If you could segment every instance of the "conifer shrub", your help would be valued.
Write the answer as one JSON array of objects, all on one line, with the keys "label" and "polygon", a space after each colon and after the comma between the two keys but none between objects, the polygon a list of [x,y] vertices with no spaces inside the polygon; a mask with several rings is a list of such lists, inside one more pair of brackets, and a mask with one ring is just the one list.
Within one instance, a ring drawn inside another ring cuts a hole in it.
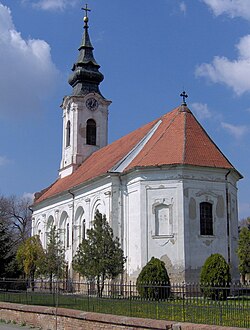
[{"label": "conifer shrub", "polygon": [[141,298],[160,300],[167,299],[170,294],[170,282],[169,278],[164,262],[156,258],[152,257],[150,261],[144,266],[139,275],[136,282],[137,290]]},{"label": "conifer shrub", "polygon": [[200,276],[201,290],[205,297],[210,298],[214,300],[225,300],[230,292],[229,288],[231,279],[230,270],[229,266],[223,256],[217,253],[218,254],[213,254],[207,258],[201,270]]}]

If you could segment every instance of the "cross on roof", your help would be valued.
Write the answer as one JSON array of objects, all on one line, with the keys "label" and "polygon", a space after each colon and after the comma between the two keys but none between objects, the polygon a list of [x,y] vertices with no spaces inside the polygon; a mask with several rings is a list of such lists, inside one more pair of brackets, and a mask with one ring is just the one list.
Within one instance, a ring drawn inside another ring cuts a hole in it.
[{"label": "cross on roof", "polygon": [[186,98],[188,98],[188,96],[186,92],[184,91],[179,95],[183,98],[183,103],[181,104],[186,106],[187,105],[186,102]]},{"label": "cross on roof", "polygon": [[85,17],[88,17],[88,12],[89,12],[92,10],[88,8],[88,3],[87,5],[86,3],[85,8],[83,8],[85,7],[81,8],[84,12],[85,10]]}]

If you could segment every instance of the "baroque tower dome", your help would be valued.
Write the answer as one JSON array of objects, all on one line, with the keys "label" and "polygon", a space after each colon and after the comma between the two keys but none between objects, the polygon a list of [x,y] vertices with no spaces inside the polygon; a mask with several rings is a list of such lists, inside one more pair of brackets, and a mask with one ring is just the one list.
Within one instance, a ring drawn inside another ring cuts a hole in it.
[{"label": "baroque tower dome", "polygon": [[88,23],[88,18],[87,14],[88,8],[83,8],[86,12],[86,16],[84,18],[84,31],[81,44],[78,50],[80,52],[76,63],[74,63],[72,70],[73,72],[69,78],[68,82],[73,88],[72,95],[78,96],[85,95],[89,93],[94,92],[100,94],[99,85],[104,79],[103,73],[99,72],[100,65],[96,61],[94,57],[93,52],[94,48],[91,43],[88,31],[89,28]]}]

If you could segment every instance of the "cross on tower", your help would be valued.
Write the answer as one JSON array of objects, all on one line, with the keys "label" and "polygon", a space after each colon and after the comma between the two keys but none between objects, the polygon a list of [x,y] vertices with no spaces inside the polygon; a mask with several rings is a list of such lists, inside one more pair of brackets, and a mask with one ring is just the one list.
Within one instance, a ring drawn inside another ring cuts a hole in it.
[{"label": "cross on tower", "polygon": [[85,8],[83,8],[85,7],[81,8],[84,12],[85,10],[85,17],[88,18],[88,12],[89,12],[92,10],[88,8],[88,3],[87,5],[86,3]]},{"label": "cross on tower", "polygon": [[183,98],[183,103],[181,104],[186,106],[187,105],[186,102],[186,98],[188,98],[188,96],[186,92],[184,91],[179,95]]}]

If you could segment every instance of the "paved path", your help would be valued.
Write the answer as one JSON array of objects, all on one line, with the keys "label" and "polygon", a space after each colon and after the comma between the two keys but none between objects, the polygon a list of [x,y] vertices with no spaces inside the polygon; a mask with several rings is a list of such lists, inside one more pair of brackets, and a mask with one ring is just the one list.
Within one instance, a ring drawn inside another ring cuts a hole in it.
[{"label": "paved path", "polygon": [[25,330],[31,329],[35,330],[39,330],[39,328],[32,328],[28,326],[22,326],[15,324],[10,324],[0,323],[0,330],[15,330],[19,329],[20,330],[20,329]]}]

